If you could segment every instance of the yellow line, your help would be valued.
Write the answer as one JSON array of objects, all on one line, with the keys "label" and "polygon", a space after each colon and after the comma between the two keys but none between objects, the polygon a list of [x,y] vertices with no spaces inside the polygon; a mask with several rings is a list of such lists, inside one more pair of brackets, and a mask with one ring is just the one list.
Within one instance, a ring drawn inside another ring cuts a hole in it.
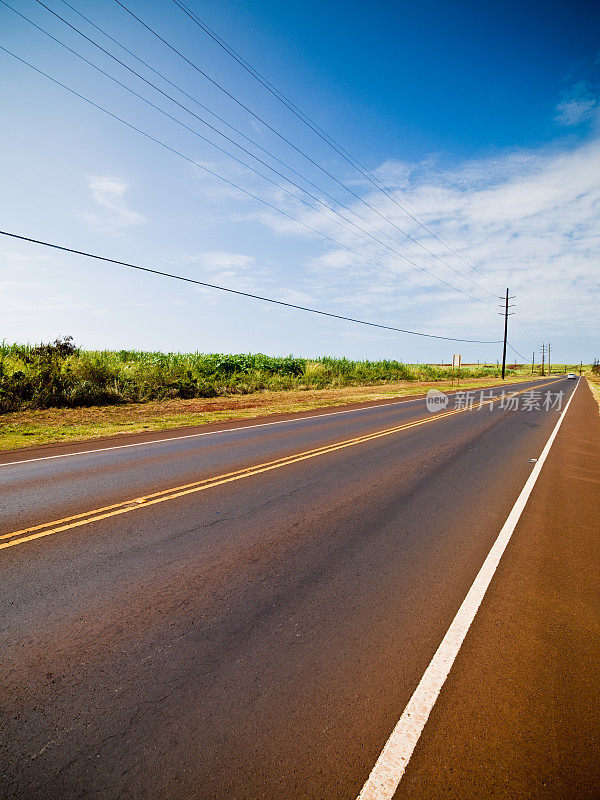
[{"label": "yellow line", "polygon": [[[433,415],[414,421],[373,433],[360,436],[331,445],[327,445],[261,464],[192,483],[157,492],[122,502],[24,529],[1,535],[0,539],[11,539],[0,543],[0,549],[3,549],[121,514],[235,481],[342,449],[426,424],[473,409],[463,408]],[[491,405],[501,399],[497,397],[483,402]],[[510,394],[517,395],[531,390],[528,388]],[[540,385],[547,386],[563,379],[558,379]]]}]

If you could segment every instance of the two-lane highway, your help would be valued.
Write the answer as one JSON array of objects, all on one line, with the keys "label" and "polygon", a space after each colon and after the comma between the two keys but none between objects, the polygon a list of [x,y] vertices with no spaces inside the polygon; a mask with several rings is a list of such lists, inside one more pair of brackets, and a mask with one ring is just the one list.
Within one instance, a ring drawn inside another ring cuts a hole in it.
[{"label": "two-lane highway", "polygon": [[[343,409],[309,416],[292,415],[286,420],[215,429],[166,439],[159,436],[146,442],[131,441],[124,445],[100,444],[90,450],[79,447],[64,453],[57,447],[53,454],[23,452],[19,455],[7,453],[0,457],[2,480],[2,534],[23,527],[23,497],[27,498],[28,527],[46,523],[50,518],[63,519],[83,511],[114,505],[163,491],[172,491],[195,482],[212,479],[251,467],[260,468],[274,461],[301,457],[324,448],[346,444],[355,445],[355,439],[399,433],[410,428],[432,423],[435,417],[454,414],[466,410],[464,405],[456,402],[454,393],[447,408],[435,413],[428,413],[422,399],[409,399],[347,411]],[[538,382],[511,385],[510,393],[526,394],[533,387],[552,391],[556,378]],[[500,390],[473,391],[475,407],[483,401],[487,410],[490,406],[489,397],[499,397]]]},{"label": "two-lane highway", "polygon": [[[460,606],[578,383],[561,378],[503,387],[530,402],[513,410],[486,393],[480,409],[478,389],[472,410],[451,400],[445,410],[429,414],[423,399],[318,414],[146,442],[108,443],[38,453],[5,454],[1,460],[2,692],[0,779],[6,798],[356,798]],[[584,406],[590,392],[583,386],[575,395],[564,424]],[[549,410],[532,392],[564,394]]]}]

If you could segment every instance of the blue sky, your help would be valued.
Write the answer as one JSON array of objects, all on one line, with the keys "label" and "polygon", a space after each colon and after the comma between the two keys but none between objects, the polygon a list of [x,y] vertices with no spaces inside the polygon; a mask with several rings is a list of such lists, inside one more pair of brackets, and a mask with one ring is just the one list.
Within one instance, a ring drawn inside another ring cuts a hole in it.
[{"label": "blue sky", "polygon": [[[273,186],[99,74],[0,4],[0,44],[191,158],[338,242],[319,237],[129,129],[0,52],[1,156],[4,191],[0,198],[0,228],[220,284],[389,325],[460,338],[495,340],[502,334],[495,298],[507,284],[517,296],[519,315],[511,318],[510,342],[527,357],[542,340],[551,340],[557,361],[600,357],[598,313],[600,236],[600,9],[594,3],[362,3],[188,2],[208,24],[394,192],[396,197],[455,249],[450,251],[304,126],[170,2],[127,1],[125,5],[330,174],[304,158],[162,44],[113,1],[69,3],[208,108],[288,165],[283,168],[131,59],[60,0],[43,2],[192,110],[286,174],[287,182],[258,164],[181,108],[115,63],[36,2],[8,0],[16,10],[198,132],[270,175],[288,191]],[[4,310],[0,335],[7,340],[38,341],[69,333],[86,347],[283,353],[440,361],[459,351],[467,361],[498,358],[497,345],[456,344],[367,329],[131,272],[4,239],[0,241],[0,299]],[[320,214],[301,203],[291,179],[332,207]],[[373,235],[369,238],[335,214],[345,215]],[[289,166],[319,189],[297,180]]]}]

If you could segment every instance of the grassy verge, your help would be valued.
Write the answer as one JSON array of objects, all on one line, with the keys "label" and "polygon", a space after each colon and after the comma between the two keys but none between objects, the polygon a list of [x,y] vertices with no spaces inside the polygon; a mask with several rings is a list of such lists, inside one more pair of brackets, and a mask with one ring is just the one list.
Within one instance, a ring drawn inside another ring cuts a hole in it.
[{"label": "grassy verge", "polygon": [[[205,425],[209,423],[248,419],[272,414],[287,413],[421,394],[434,387],[442,391],[452,390],[450,381],[405,381],[359,386],[305,390],[267,391],[213,398],[174,399],[91,407],[30,409],[0,414],[0,450],[11,450],[29,446],[80,441],[92,438]],[[476,389],[500,384],[497,377],[473,378],[461,382],[462,389]],[[511,377],[510,381],[524,380],[531,376]]]},{"label": "grassy verge", "polygon": [[[0,413],[38,409],[91,407],[179,399],[221,398],[236,395],[253,395],[260,392],[306,391],[408,382],[449,381],[453,371],[448,364],[408,364],[397,360],[359,361],[326,356],[314,359],[291,357],[273,357],[262,354],[166,353],[125,350],[117,351],[87,351],[74,345],[69,336],[51,344],[29,345],[0,343]],[[486,379],[500,377],[498,364],[464,364],[461,373],[464,379]],[[530,371],[529,367],[512,365],[506,369],[509,379]]]},{"label": "grassy verge", "polygon": [[586,379],[591,390],[598,404],[600,414],[600,375],[590,373],[586,374]]}]

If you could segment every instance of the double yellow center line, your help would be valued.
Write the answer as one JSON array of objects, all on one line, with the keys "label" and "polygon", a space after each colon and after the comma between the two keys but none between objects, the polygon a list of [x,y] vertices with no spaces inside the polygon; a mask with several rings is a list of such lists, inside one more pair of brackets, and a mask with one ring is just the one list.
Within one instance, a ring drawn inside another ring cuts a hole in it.
[{"label": "double yellow center line", "polygon": [[[309,450],[289,456],[191,483],[136,498],[9,533],[0,535],[0,550],[104,519],[133,511],[190,494],[202,491],[292,464],[383,437],[388,436],[458,414],[472,409],[468,407],[436,414],[421,419],[343,441]],[[501,397],[483,401],[482,405],[497,402]],[[518,395],[531,390],[527,388],[510,394]],[[546,386],[558,381],[554,380],[541,385]]]}]

